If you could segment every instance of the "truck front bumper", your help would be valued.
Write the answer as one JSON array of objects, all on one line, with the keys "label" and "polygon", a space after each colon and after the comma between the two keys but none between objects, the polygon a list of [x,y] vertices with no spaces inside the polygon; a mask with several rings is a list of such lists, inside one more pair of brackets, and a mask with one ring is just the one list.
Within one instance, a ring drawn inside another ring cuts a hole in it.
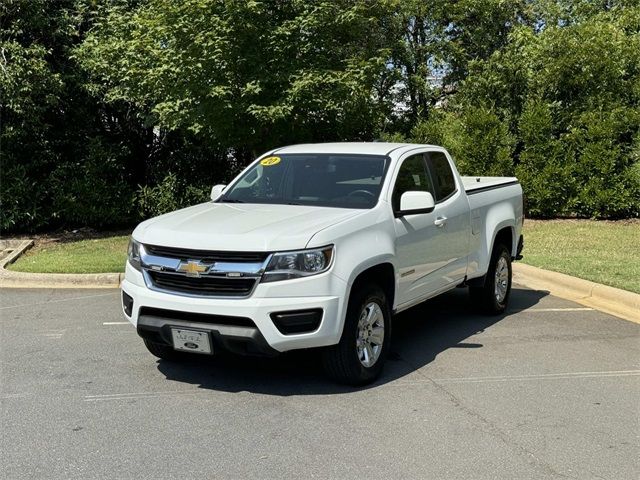
[{"label": "truck front bumper", "polygon": [[154,342],[172,345],[171,327],[180,327],[206,331],[210,333],[214,349],[221,349],[244,354],[275,354],[289,350],[311,348],[337,344],[342,333],[344,300],[347,289],[346,283],[330,273],[302,279],[260,284],[249,298],[236,298],[196,297],[155,291],[147,288],[141,275],[128,264],[126,275],[121,287],[123,315],[137,328],[138,335]]}]

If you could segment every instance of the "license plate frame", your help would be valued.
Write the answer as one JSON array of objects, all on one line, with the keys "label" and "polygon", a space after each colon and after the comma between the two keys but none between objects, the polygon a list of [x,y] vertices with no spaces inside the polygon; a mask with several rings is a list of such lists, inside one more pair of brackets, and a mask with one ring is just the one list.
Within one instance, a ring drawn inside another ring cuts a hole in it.
[{"label": "license plate frame", "polygon": [[171,332],[173,344],[173,348],[178,351],[203,354],[213,354],[213,351],[210,332],[206,331],[187,328],[175,327],[171,327]]}]

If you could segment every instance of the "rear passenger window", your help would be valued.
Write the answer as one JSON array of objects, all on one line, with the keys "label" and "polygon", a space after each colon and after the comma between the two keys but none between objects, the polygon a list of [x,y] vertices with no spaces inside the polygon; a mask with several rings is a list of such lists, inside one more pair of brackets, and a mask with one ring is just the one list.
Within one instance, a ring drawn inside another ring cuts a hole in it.
[{"label": "rear passenger window", "polygon": [[449,162],[445,154],[441,152],[430,152],[429,154],[432,176],[433,176],[436,189],[436,201],[440,201],[450,196],[456,191],[456,187],[453,173]]},{"label": "rear passenger window", "polygon": [[408,191],[422,191],[429,192],[433,195],[434,189],[429,176],[427,173],[423,154],[418,154],[408,158],[402,163],[396,180],[392,197],[392,204],[394,211],[400,210],[400,198],[402,194]]}]

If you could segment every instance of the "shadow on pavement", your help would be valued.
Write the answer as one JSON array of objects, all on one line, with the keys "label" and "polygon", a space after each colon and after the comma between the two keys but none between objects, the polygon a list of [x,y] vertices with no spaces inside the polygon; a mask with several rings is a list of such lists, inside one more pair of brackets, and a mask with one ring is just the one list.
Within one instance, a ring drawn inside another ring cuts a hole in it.
[{"label": "shadow on pavement", "polygon": [[[371,388],[403,377],[433,361],[440,353],[450,348],[482,348],[482,344],[464,342],[464,340],[511,315],[536,305],[548,292],[513,288],[508,311],[502,316],[485,316],[474,313],[466,289],[456,289],[404,312],[394,317],[391,351],[382,375],[375,383],[363,388]],[[181,363],[158,360],[158,368],[168,379],[197,385],[201,388],[229,392],[245,391],[278,396],[335,394],[364,389],[337,385],[323,375],[318,351],[291,351],[275,358],[242,357],[229,355],[197,358]]]}]

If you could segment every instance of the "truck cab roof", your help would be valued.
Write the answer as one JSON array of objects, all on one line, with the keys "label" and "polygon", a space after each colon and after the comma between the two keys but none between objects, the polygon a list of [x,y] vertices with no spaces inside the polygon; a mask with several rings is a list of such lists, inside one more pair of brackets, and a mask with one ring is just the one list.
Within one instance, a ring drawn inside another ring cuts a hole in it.
[{"label": "truck cab roof", "polygon": [[277,149],[271,152],[273,154],[292,154],[315,153],[352,154],[388,155],[394,152],[400,153],[415,148],[419,148],[432,147],[436,149],[442,149],[441,146],[406,143],[368,142],[336,142],[332,143],[301,144],[288,146]]}]

